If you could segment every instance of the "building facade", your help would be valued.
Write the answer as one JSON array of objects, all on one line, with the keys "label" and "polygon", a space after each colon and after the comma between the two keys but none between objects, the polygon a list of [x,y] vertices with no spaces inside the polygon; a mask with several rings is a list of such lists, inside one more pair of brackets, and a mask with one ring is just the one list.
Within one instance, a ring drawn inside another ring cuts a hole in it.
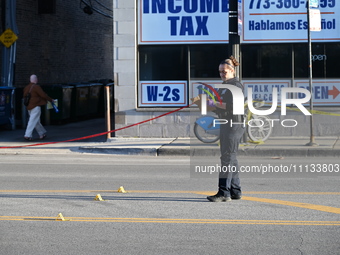
[{"label": "building facade", "polygon": [[[236,31],[230,31],[229,16],[236,15],[230,12],[230,3],[226,0],[189,0],[185,1],[147,0],[114,0],[114,41],[113,45],[116,117],[115,122],[116,128],[120,128],[151,119],[150,121],[116,132],[116,136],[129,137],[187,137],[192,135],[192,123],[200,113],[196,106],[190,106],[190,98],[195,97],[202,91],[199,82],[211,84],[220,83],[218,71],[218,63],[232,54],[231,35],[237,33],[240,37],[239,54],[240,68],[240,77],[246,88],[251,88],[254,99],[261,98],[265,100],[269,107],[273,99],[273,88],[277,89],[280,106],[281,88],[303,88],[309,90],[309,57],[307,15],[306,6],[299,1],[287,1],[280,7],[280,0],[276,5],[254,4],[254,2],[238,1],[238,22]],[[321,13],[320,20],[320,32],[311,32],[312,49],[313,97],[314,109],[324,113],[314,115],[314,125],[315,135],[340,135],[339,117],[340,109],[340,76],[337,65],[340,54],[340,4],[333,1],[322,1],[318,7]],[[293,106],[286,115],[282,115],[279,107],[270,117],[276,120],[272,135],[279,136],[291,135],[299,136],[308,135],[310,117],[305,115]],[[299,125],[288,128],[280,124],[284,119],[294,119]],[[291,93],[286,97],[298,99],[305,98],[302,93]],[[155,119],[154,118],[182,107],[185,109]],[[292,15],[279,16],[283,11]],[[307,102],[304,107],[309,107]]]},{"label": "building facade", "polygon": [[[94,12],[90,16],[84,12],[85,4],[81,1],[37,0],[16,0],[16,21],[18,29],[18,39],[16,42],[16,56],[14,86],[19,87],[25,86],[29,82],[29,78],[32,73],[38,75],[40,84],[49,84],[77,82],[81,82],[98,79],[113,79],[113,55],[112,48],[113,36],[112,38],[113,26],[112,19]],[[2,5],[2,31],[6,29],[4,18],[5,14],[4,5]],[[105,0],[101,1],[112,11],[112,1]],[[100,6],[93,3],[95,8],[100,8]],[[106,11],[112,15],[112,12]]]}]

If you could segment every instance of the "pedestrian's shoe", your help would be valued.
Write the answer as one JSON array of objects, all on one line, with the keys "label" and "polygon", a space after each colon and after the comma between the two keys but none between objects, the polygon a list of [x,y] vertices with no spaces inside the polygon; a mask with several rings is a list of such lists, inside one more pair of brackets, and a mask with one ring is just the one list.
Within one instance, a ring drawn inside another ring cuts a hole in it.
[{"label": "pedestrian's shoe", "polygon": [[213,196],[208,196],[207,199],[212,202],[226,202],[231,201],[231,198],[230,197],[226,197],[219,194],[217,194]]},{"label": "pedestrian's shoe", "polygon": [[233,200],[239,200],[243,197],[240,195],[232,195],[231,198]]},{"label": "pedestrian's shoe", "polygon": [[46,134],[44,134],[38,138],[41,140],[44,140],[46,138]]}]

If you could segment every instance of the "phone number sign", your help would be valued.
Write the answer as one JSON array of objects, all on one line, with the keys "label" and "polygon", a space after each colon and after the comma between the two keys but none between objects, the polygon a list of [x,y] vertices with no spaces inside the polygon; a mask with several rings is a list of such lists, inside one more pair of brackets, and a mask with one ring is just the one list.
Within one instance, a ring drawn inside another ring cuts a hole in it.
[{"label": "phone number sign", "polygon": [[[307,42],[308,38],[307,4],[308,0],[251,0],[247,1],[242,1],[242,22],[241,41],[245,43],[300,42]],[[340,1],[332,0],[319,0],[319,7],[321,14],[321,32],[312,32],[311,37],[312,41],[318,41],[329,42],[340,41]]]},{"label": "phone number sign", "polygon": [[139,85],[139,107],[181,107],[187,105],[187,81],[142,81]]}]

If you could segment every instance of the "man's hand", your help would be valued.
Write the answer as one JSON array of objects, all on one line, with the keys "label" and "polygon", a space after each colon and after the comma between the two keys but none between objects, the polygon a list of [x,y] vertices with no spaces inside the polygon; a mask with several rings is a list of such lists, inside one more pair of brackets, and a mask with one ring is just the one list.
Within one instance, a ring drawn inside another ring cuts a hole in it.
[{"label": "man's hand", "polygon": [[207,106],[214,107],[216,106],[215,102],[211,99],[208,99],[207,102]]}]

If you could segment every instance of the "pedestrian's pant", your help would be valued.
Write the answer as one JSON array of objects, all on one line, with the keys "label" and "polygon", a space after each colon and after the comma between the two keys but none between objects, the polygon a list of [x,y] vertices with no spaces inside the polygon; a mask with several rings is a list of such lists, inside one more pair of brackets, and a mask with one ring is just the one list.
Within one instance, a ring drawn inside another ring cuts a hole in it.
[{"label": "pedestrian's pant", "polygon": [[46,133],[46,129],[44,128],[40,122],[41,111],[41,107],[40,106],[36,106],[36,107],[30,110],[28,110],[29,115],[29,119],[26,130],[25,135],[25,137],[32,137],[33,130],[35,129],[39,135],[40,136],[44,135]]},{"label": "pedestrian's pant", "polygon": [[239,167],[237,157],[237,153],[240,141],[243,135],[245,128],[241,125],[234,124],[231,128],[228,123],[224,125],[221,125],[220,134],[220,140],[221,162],[221,167],[225,171],[221,171],[219,175],[219,181],[218,185],[219,189],[218,193],[226,197],[237,196],[241,196],[241,189],[239,175]]}]

